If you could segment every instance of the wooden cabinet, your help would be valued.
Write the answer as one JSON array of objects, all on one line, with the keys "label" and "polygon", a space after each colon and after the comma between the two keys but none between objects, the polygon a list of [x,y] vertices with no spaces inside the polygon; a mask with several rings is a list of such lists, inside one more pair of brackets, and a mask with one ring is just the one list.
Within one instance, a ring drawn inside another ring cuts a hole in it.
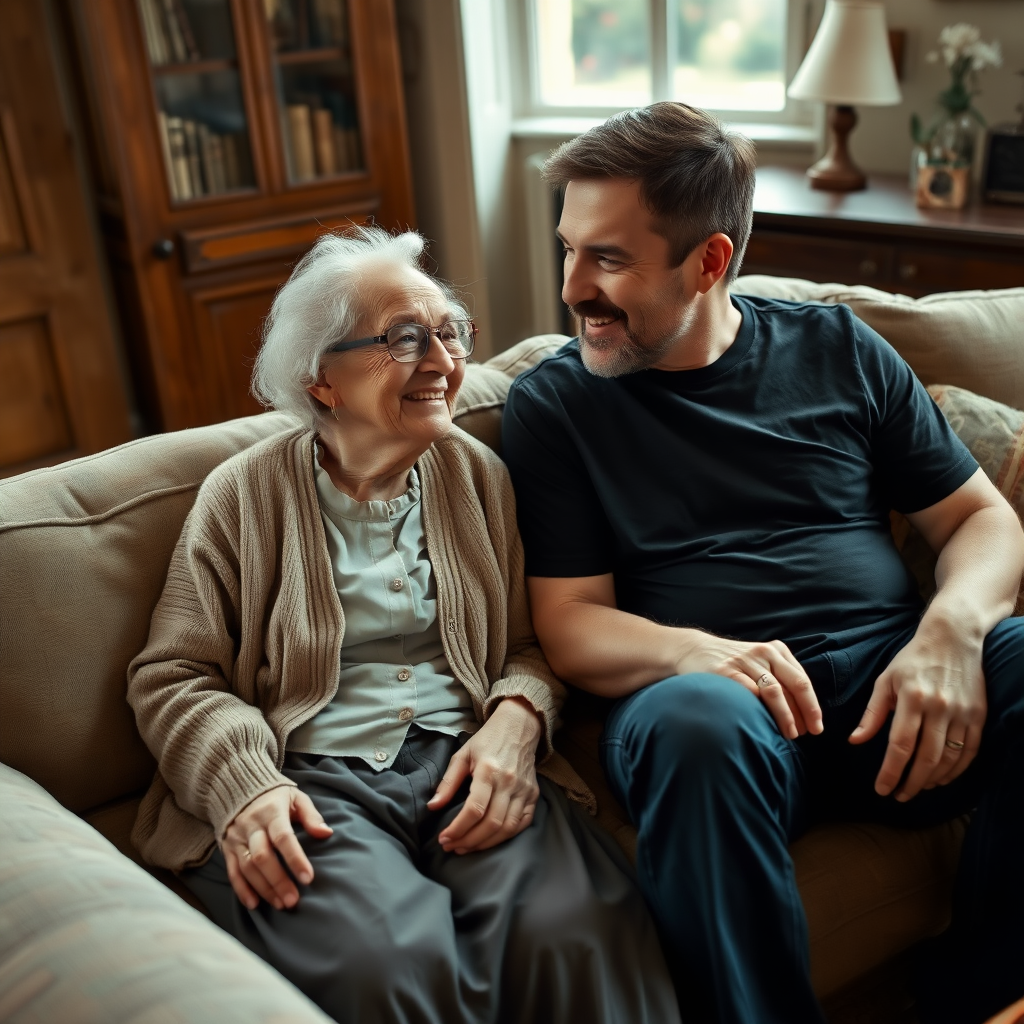
[{"label": "wooden cabinet", "polygon": [[802,172],[792,168],[767,167],[758,169],[753,230],[740,272],[800,277],[816,281],[866,285],[915,296],[941,291],[1024,286],[1024,208],[980,204],[961,211],[918,210],[904,179],[873,175],[864,192],[842,194],[811,191]]},{"label": "wooden cabinet", "polygon": [[102,228],[113,272],[132,371],[149,429],[168,430],[218,421],[259,410],[247,390],[262,323],[274,294],[300,256],[321,232],[371,218],[390,229],[414,224],[407,141],[393,9],[390,0],[63,0],[78,45],[80,79],[88,108]]}]

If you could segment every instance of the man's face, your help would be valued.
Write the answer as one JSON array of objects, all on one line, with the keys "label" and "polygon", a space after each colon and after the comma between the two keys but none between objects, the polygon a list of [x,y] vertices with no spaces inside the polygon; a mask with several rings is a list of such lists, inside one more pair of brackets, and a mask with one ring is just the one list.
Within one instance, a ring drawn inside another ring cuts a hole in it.
[{"label": "man's face", "polygon": [[651,213],[640,202],[638,184],[624,179],[573,180],[567,185],[558,233],[565,249],[563,299],[580,321],[580,352],[586,368],[598,376],[616,377],[655,365],[684,337],[692,325],[695,313],[692,293],[688,299],[684,285],[685,270],[699,253],[695,251],[681,266],[669,267],[669,242],[653,230]]}]

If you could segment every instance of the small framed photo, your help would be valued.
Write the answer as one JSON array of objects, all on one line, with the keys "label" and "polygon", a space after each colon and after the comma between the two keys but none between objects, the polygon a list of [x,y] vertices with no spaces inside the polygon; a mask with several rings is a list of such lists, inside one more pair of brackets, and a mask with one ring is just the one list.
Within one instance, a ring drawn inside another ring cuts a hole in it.
[{"label": "small framed photo", "polygon": [[1003,124],[993,127],[987,132],[985,159],[982,183],[982,199],[987,202],[1024,204],[1024,125]]},{"label": "small framed photo", "polygon": [[924,208],[960,209],[965,206],[968,198],[970,179],[970,168],[965,166],[959,167],[950,165],[924,165],[918,169],[916,196],[916,206]]}]

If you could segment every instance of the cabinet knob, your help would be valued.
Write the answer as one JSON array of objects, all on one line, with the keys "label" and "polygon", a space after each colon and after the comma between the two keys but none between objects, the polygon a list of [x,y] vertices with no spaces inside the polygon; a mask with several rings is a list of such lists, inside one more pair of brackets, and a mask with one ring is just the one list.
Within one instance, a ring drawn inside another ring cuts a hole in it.
[{"label": "cabinet knob", "polygon": [[169,259],[174,254],[175,246],[173,240],[165,238],[154,243],[151,250],[154,257],[158,259],[165,260]]},{"label": "cabinet knob", "polygon": [[864,259],[859,266],[859,271],[862,276],[873,276],[877,273],[878,269],[877,263],[873,260],[869,259]]},{"label": "cabinet knob", "polygon": [[900,277],[906,280],[914,278],[917,273],[917,267],[913,264],[901,264],[899,268],[899,273]]}]

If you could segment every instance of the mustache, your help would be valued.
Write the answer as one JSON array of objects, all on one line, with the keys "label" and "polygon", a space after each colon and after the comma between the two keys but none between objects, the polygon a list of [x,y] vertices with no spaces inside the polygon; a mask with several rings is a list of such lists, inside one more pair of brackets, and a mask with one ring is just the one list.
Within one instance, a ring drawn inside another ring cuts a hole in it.
[{"label": "mustache", "polygon": [[583,300],[576,304],[568,307],[571,313],[579,319],[592,318],[609,318],[616,317],[626,322],[627,317],[624,311],[609,303],[594,299],[592,300]]}]

